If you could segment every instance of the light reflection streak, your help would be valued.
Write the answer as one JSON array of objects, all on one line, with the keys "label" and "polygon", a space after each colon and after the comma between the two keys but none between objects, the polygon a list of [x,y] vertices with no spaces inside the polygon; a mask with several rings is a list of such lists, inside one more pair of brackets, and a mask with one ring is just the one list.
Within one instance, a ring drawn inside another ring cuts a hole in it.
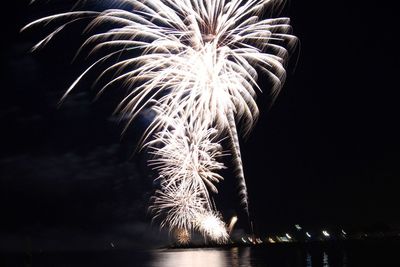
[{"label": "light reflection streak", "polygon": [[[153,251],[151,262],[145,265],[148,267],[253,267],[257,266],[278,267],[286,266],[293,267],[330,267],[335,266],[340,267],[344,267],[348,266],[347,254],[344,252],[337,257],[326,252],[316,251],[311,251],[305,252],[301,250],[289,251],[285,248],[282,250],[270,251],[261,247],[234,247],[232,248],[198,248],[176,249],[162,249]],[[296,255],[300,257],[300,261],[295,259],[299,259]]]},{"label": "light reflection streak", "polygon": [[329,263],[328,256],[324,251],[323,258],[323,267],[329,267],[330,266]]},{"label": "light reflection streak", "polygon": [[184,267],[188,266],[193,267],[239,267],[243,266],[248,267],[252,267],[250,260],[250,247],[242,248],[235,247],[230,249],[183,249],[163,250],[159,250],[154,253],[154,261],[148,266],[153,267]]},{"label": "light reflection streak", "polygon": [[306,261],[306,267],[312,267],[312,259],[310,254],[308,253],[307,252]]},{"label": "light reflection streak", "polygon": [[223,250],[207,249],[190,249],[182,250],[167,250],[159,251],[155,253],[155,261],[149,266],[160,267],[178,267],[182,266],[203,267],[220,267],[229,266],[228,255],[228,251]]}]

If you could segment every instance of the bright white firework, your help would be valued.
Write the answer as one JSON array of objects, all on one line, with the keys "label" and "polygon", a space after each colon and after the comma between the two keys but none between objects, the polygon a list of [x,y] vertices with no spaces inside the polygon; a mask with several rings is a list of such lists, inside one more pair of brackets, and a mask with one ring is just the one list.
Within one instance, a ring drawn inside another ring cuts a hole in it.
[{"label": "bright white firework", "polygon": [[[207,239],[219,243],[226,239],[227,233],[220,226],[225,224],[216,216],[211,217],[220,223],[209,224],[210,218],[214,213],[212,203],[208,189],[216,193],[217,189],[214,184],[223,178],[215,172],[225,167],[215,160],[222,155],[222,147],[214,141],[217,130],[208,127],[208,122],[197,120],[195,122],[183,121],[179,117],[172,119],[165,117],[168,122],[169,128],[156,134],[154,140],[147,144],[155,158],[149,162],[158,173],[161,184],[161,188],[153,198],[152,211],[157,215],[162,215],[161,226],[167,226],[171,229],[178,229],[187,232],[197,229]],[[217,227],[214,231],[210,229],[211,225]]]},{"label": "bright white firework", "polygon": [[[154,218],[157,219],[158,216],[162,217],[161,223],[161,227],[168,226],[170,231],[174,230],[179,233],[187,233],[189,236],[191,231],[197,230],[203,235],[205,239],[220,244],[228,242],[229,237],[224,223],[214,210],[213,211],[209,205],[207,198],[203,194],[204,192],[202,188],[193,188],[193,182],[192,184],[188,178],[187,182],[183,182],[178,185],[174,184],[167,185],[162,182],[162,189],[157,191],[155,196],[153,198],[153,204],[149,209],[155,214]],[[178,239],[179,243],[183,244],[186,242],[182,242]]]},{"label": "bright white firework", "polygon": [[194,184],[187,180],[179,183],[169,183],[169,181],[163,181],[161,184],[161,189],[156,191],[155,195],[153,198],[153,203],[149,210],[155,214],[154,218],[162,217],[161,226],[162,227],[168,226],[170,230],[179,229],[187,230],[188,232],[192,231],[198,214],[204,213],[205,208],[208,204],[207,200],[204,197],[202,189],[194,187]]},{"label": "bright white firework", "polygon": [[219,244],[223,244],[227,243],[229,239],[229,235],[225,223],[221,219],[220,215],[216,212],[207,212],[202,214],[198,214],[198,217],[196,223],[196,227],[199,232],[205,237],[215,243]]},{"label": "bright white firework", "polygon": [[[247,134],[253,126],[259,113],[256,103],[257,71],[265,73],[272,83],[272,94],[276,95],[285,79],[284,64],[289,54],[284,47],[292,46],[296,38],[290,34],[289,18],[274,18],[262,19],[258,16],[265,9],[281,4],[281,0],[121,0],[114,2],[125,5],[125,9],[109,9],[102,12],[92,11],[73,11],[46,17],[28,24],[25,29],[37,25],[57,25],[51,33],[33,48],[38,48],[44,45],[56,34],[70,24],[86,19],[92,19],[87,30],[103,25],[114,26],[110,31],[90,35],[82,47],[92,46],[91,54],[101,50],[107,52],[84,71],[65,93],[65,97],[89,71],[102,67],[107,60],[118,56],[122,51],[141,50],[141,56],[118,61],[114,64],[105,66],[97,81],[114,72],[114,77],[101,88],[100,93],[112,85],[126,84],[132,90],[121,102],[117,110],[131,121],[145,108],[151,107],[159,113],[142,136],[145,145],[154,136],[166,147],[170,145],[177,148],[181,145],[179,140],[174,141],[174,136],[169,130],[172,120],[179,120],[182,125],[187,124],[193,129],[195,121],[203,121],[204,131],[215,128],[220,136],[228,135],[231,141],[231,150],[239,183],[240,194],[244,208],[248,211],[247,191],[244,176],[236,124],[241,123],[242,134]],[[181,176],[173,177],[173,172],[165,182],[167,186],[158,193],[164,196],[159,199],[167,200],[173,194],[172,190],[189,193],[184,197],[199,196],[198,201],[208,203],[207,194],[198,179],[181,181]],[[169,162],[176,165],[176,155],[171,156],[169,161],[165,153],[169,148],[160,147],[156,159],[161,172],[167,172]],[[201,179],[212,191],[217,190],[213,184],[220,179],[217,174],[209,174],[218,170],[213,160],[209,170],[197,172],[208,174]],[[196,132],[192,132],[185,137],[195,139]],[[168,213],[170,223],[177,221]],[[160,206],[169,207],[166,203],[160,202]],[[181,171],[183,173],[189,169],[185,166]],[[195,210],[198,204],[195,200],[194,204]],[[192,214],[188,208],[188,218]]]},{"label": "bright white firework", "polygon": [[224,178],[216,172],[226,167],[216,160],[223,156],[222,147],[216,140],[218,131],[214,128],[210,128],[207,121],[201,120],[189,121],[183,120],[179,117],[173,119],[164,117],[169,128],[157,133],[152,141],[146,144],[150,149],[155,158],[149,161],[149,165],[158,171],[159,175],[171,183],[176,183],[187,180],[203,189],[207,196],[206,185],[213,193],[219,193],[215,184]]}]

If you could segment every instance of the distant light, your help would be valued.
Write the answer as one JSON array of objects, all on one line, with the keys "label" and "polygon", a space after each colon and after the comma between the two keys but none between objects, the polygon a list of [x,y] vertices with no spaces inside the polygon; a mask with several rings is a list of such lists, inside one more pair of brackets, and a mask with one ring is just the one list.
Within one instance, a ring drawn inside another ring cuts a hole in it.
[{"label": "distant light", "polygon": [[279,236],[281,237],[277,236],[277,240],[280,242],[290,242],[290,239],[285,236]]},{"label": "distant light", "polygon": [[112,248],[115,248],[115,244],[114,246],[113,242],[111,242],[110,245]]},{"label": "distant light", "polygon": [[295,226],[297,230],[300,230],[298,231],[302,230],[302,227],[298,224],[296,224]]},{"label": "distant light", "polygon": [[245,243],[247,243],[245,239],[242,237],[241,240]]},{"label": "distant light", "polygon": [[347,233],[343,230],[341,230],[341,231],[343,235],[347,235]]},{"label": "distant light", "polygon": [[323,231],[322,232],[325,237],[330,237],[330,234],[325,230]]},{"label": "distant light", "polygon": [[285,234],[288,239],[292,239],[292,237],[287,233]]},{"label": "distant light", "polygon": [[306,236],[309,238],[311,238],[311,235],[307,232],[306,231]]},{"label": "distant light", "polygon": [[268,238],[268,242],[272,243],[276,243],[276,241],[270,237]]}]

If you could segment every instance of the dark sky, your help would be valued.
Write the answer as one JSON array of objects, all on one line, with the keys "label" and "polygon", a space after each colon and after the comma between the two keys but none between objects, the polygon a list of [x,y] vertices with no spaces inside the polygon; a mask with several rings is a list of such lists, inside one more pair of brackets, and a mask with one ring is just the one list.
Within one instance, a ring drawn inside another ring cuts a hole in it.
[{"label": "dark sky", "polygon": [[[300,38],[300,45],[290,64],[287,82],[273,107],[268,110],[268,95],[261,96],[258,100],[262,115],[249,140],[242,140],[243,157],[248,184],[252,218],[258,231],[263,232],[280,231],[299,223],[311,228],[329,226],[360,227],[382,222],[395,226],[400,224],[398,186],[399,169],[398,90],[399,57],[398,53],[396,9],[388,5],[365,1],[298,1],[292,0],[282,15],[291,17],[295,35]],[[90,236],[106,233],[136,238],[143,235],[150,219],[146,212],[152,182],[140,156],[133,156],[135,137],[142,129],[136,125],[121,139],[122,125],[110,116],[117,101],[124,92],[109,92],[93,103],[95,91],[90,89],[90,78],[84,81],[59,109],[56,105],[62,94],[88,63],[83,57],[71,65],[72,58],[80,43],[82,27],[70,27],[41,51],[29,54],[29,50],[47,31],[38,30],[20,34],[18,29],[33,19],[62,10],[63,6],[56,1],[29,6],[27,1],[8,2],[9,18],[3,17],[1,64],[0,117],[2,121],[0,160],[0,234],[28,236],[37,234],[49,238],[69,233],[79,233]],[[217,201],[227,219],[233,214],[240,212],[229,187],[236,180],[228,173]]]}]

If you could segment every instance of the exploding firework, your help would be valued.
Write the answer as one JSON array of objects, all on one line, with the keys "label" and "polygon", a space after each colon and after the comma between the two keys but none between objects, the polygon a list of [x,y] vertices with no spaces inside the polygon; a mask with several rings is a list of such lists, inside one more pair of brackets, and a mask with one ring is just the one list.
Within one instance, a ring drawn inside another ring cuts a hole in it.
[{"label": "exploding firework", "polygon": [[216,160],[223,156],[222,147],[216,140],[216,136],[218,132],[215,128],[210,128],[209,125],[202,120],[196,120],[193,122],[185,120],[183,121],[179,117],[175,119],[164,118],[169,120],[168,124],[169,128],[156,134],[154,139],[150,142],[146,144],[150,149],[155,158],[149,161],[149,165],[159,172],[160,177],[174,183],[189,179],[189,182],[203,188],[207,195],[206,185],[214,194],[218,192],[217,188],[214,184],[224,179],[216,171],[223,169],[224,165]]},{"label": "exploding firework", "polygon": [[225,223],[221,219],[220,215],[215,212],[207,212],[203,214],[198,214],[196,225],[197,229],[203,236],[208,238],[211,241],[218,244],[222,244],[226,243],[229,239],[229,235]]},{"label": "exploding firework", "polygon": [[176,229],[175,232],[175,239],[177,240],[178,244],[182,245],[186,245],[190,243],[191,239],[191,234],[185,229]]},{"label": "exploding firework", "polygon": [[155,219],[161,216],[163,219],[160,226],[168,226],[172,229],[184,229],[189,231],[194,228],[194,223],[198,217],[198,214],[201,214],[205,212],[205,208],[208,204],[206,199],[202,194],[203,190],[194,186],[190,181],[184,181],[177,184],[173,182],[172,183],[165,181],[161,184],[161,189],[156,191],[155,195],[153,198],[153,205],[149,208],[155,215]]},{"label": "exploding firework", "polygon": [[[247,192],[240,151],[237,124],[241,125],[241,132],[244,136],[249,133],[257,119],[259,111],[255,101],[257,89],[261,91],[257,83],[258,71],[263,73],[270,78],[272,96],[276,96],[285,79],[284,65],[288,56],[286,48],[292,46],[296,38],[290,34],[289,18],[261,18],[262,11],[277,6],[284,1],[276,0],[119,0],[115,4],[121,8],[98,11],[72,11],[41,18],[27,25],[24,29],[42,25],[49,27],[56,25],[53,31],[33,48],[41,48],[64,28],[71,24],[91,19],[87,29],[89,36],[80,50],[89,48],[94,56],[99,50],[104,53],[78,77],[67,90],[64,97],[68,95],[87,73],[103,68],[96,83],[113,74],[112,78],[100,87],[99,94],[115,85],[126,86],[131,90],[116,108],[124,118],[130,118],[127,127],[143,109],[151,108],[157,114],[142,136],[140,146],[148,148],[154,157],[149,163],[158,173],[162,184],[155,194],[150,208],[154,213],[155,218],[161,218],[161,226],[186,232],[197,230],[211,240],[222,243],[228,240],[226,227],[212,204],[210,193],[218,193],[216,184],[223,179],[217,172],[225,167],[217,159],[223,155],[220,140],[227,137],[231,144],[230,149],[239,186],[239,193],[244,209],[248,212]],[[121,52],[134,50],[140,52],[139,56],[126,59],[118,59]],[[104,25],[112,27],[109,31],[90,34],[91,30]],[[114,63],[106,65],[113,58],[118,60]]]}]

